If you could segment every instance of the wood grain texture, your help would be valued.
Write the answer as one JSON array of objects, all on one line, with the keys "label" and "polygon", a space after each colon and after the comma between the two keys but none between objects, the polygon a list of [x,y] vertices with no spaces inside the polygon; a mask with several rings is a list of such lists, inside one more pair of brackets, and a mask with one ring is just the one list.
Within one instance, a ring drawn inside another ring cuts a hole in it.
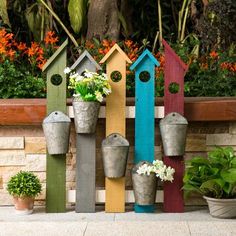
[{"label": "wood grain texture", "polygon": [[[141,161],[148,161],[152,163],[154,159],[154,150],[155,140],[154,142],[155,134],[155,120],[154,109],[155,103],[154,103],[155,75],[154,77],[155,69],[155,64],[149,54],[145,54],[146,50],[137,60],[132,66],[132,69],[135,69],[135,95],[136,93],[135,102],[135,115],[136,113],[135,122],[135,154],[134,159],[135,165]],[[154,205],[142,206],[136,204],[134,209],[136,213],[141,213],[145,212],[148,213],[154,211]],[[140,80],[140,74],[145,71],[145,72],[149,73],[149,80],[145,82]]]},{"label": "wood grain texture", "polygon": [[[112,93],[107,97],[106,102],[106,136],[107,136],[113,133],[118,133],[125,137],[126,129],[125,131],[126,116],[125,112],[126,100],[126,60],[129,61],[129,60],[122,50],[115,44],[108,54],[103,58],[101,62],[106,62],[106,70],[112,90]],[[123,178],[111,179],[106,178],[105,183],[106,193],[105,212],[125,212],[125,177],[121,177]],[[116,82],[112,82],[111,75],[113,71],[119,71],[122,77],[120,81]]]},{"label": "wood grain texture", "polygon": [[[188,121],[236,121],[236,98],[224,97],[198,97],[200,98],[195,97],[191,98],[185,98],[184,109],[184,114]],[[46,99],[0,99],[0,125],[40,125],[46,115]],[[126,106],[132,106],[136,103],[134,98],[126,98]],[[163,105],[163,98],[155,98],[155,105],[158,106]],[[71,105],[71,99],[67,99],[67,105]],[[105,105],[104,101],[101,106]]]},{"label": "wood grain texture", "polygon": [[[96,170],[95,166],[96,154],[96,138],[95,134],[76,134],[76,208],[76,212],[85,213],[95,212],[95,193],[96,189],[95,182]],[[71,69],[74,69],[78,74],[82,74],[86,69],[91,72],[95,72],[101,68],[88,52],[85,50],[71,67]]]},{"label": "wood grain texture", "polygon": [[[187,67],[179,58],[164,40],[165,52],[165,66],[164,70],[165,78],[164,102],[165,112],[165,116],[171,112],[177,112],[182,115],[184,114],[184,77]],[[168,182],[164,182],[164,212],[184,212],[184,201],[182,188],[183,184],[184,165],[184,161],[183,156],[174,156],[170,157],[166,156],[164,158],[164,163],[169,166],[175,169],[174,180],[172,183]],[[172,83],[177,83],[179,86],[179,91],[176,93],[171,93],[169,90],[169,85]]]},{"label": "wood grain texture", "polygon": [[96,167],[95,169],[96,145],[96,139],[95,134],[77,134],[76,149],[76,212],[87,213],[95,212],[95,192],[96,188],[95,183]]},{"label": "wood grain texture", "polygon": [[[49,155],[47,152],[47,167],[46,176],[47,180],[46,193],[46,212],[53,213],[65,212],[66,208],[66,155]],[[47,115],[56,110],[66,113],[66,79],[63,71],[66,66],[66,47],[57,49],[61,52],[56,52],[57,56],[47,67],[46,71],[47,73]],[[62,76],[62,81],[60,85],[55,85],[51,83],[51,78],[54,74],[58,74]]]}]

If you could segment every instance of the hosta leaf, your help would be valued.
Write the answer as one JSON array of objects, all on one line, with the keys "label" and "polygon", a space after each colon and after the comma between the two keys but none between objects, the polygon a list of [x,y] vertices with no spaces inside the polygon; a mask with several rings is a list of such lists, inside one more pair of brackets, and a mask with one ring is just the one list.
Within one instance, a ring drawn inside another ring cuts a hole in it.
[{"label": "hosta leaf", "polygon": [[75,33],[79,33],[82,27],[85,14],[85,7],[84,0],[69,0],[68,7],[68,11],[70,19],[71,25]]},{"label": "hosta leaf", "polygon": [[9,26],[11,26],[8,16],[7,7],[7,0],[0,0],[0,17],[2,18],[3,22]]},{"label": "hosta leaf", "polygon": [[234,168],[233,168],[226,170],[222,170],[221,172],[221,176],[224,180],[225,181],[229,183],[236,183],[236,169]]},{"label": "hosta leaf", "polygon": [[221,197],[223,193],[221,185],[219,183],[218,179],[211,179],[213,180],[209,180],[201,184],[200,189],[205,195],[213,197],[219,198]]},{"label": "hosta leaf", "polygon": [[236,157],[234,157],[231,161],[231,163],[232,167],[236,167]]}]

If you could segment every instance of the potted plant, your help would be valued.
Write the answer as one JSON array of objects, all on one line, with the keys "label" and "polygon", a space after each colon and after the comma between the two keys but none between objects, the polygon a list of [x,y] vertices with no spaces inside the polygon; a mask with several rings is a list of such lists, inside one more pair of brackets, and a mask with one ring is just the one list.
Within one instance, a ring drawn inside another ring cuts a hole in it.
[{"label": "potted plant", "polygon": [[170,181],[172,182],[174,178],[173,176],[175,172],[175,170],[169,166],[164,165],[163,161],[158,160],[154,160],[153,163],[151,163],[147,161],[142,161],[137,164],[132,170],[132,174],[133,188],[135,199],[135,203],[139,205],[151,205],[155,203],[156,193],[157,178],[160,178],[162,182],[163,181]]},{"label": "potted plant", "polygon": [[65,68],[65,74],[69,74],[69,84],[68,88],[74,92],[73,97],[74,97],[73,101],[73,105],[75,121],[75,127],[77,133],[94,133],[95,131],[100,107],[100,103],[103,101],[103,97],[111,93],[111,87],[108,81],[106,74],[103,73],[99,74],[95,72],[90,72],[86,70],[82,75],[75,73],[71,72],[69,68]]},{"label": "potted plant", "polygon": [[185,195],[188,196],[192,192],[196,192],[201,194],[205,198],[207,202],[209,207],[210,213],[213,217],[224,218],[232,218],[236,217],[236,156],[234,155],[234,151],[232,147],[220,148],[222,147],[216,147],[213,151],[209,152],[207,158],[201,157],[195,157],[187,162],[186,171],[184,177],[184,184],[183,188],[185,191]]},{"label": "potted plant", "polygon": [[7,190],[13,197],[16,212],[22,214],[31,214],[33,211],[34,202],[34,198],[41,192],[42,188],[41,184],[37,176],[30,172],[24,171],[20,171],[20,172],[13,176],[11,178],[7,185]]}]

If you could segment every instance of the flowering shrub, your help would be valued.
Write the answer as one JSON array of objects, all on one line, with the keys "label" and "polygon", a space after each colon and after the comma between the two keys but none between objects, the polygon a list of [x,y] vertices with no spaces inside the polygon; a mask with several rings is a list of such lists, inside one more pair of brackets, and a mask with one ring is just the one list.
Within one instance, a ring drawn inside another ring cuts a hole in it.
[{"label": "flowering shrub", "polygon": [[185,95],[188,96],[236,96],[236,55],[230,55],[226,52],[222,52],[210,51],[209,55],[205,55],[200,57],[196,60],[193,61],[190,65],[189,71],[186,75],[185,80]]},{"label": "flowering shrub", "polygon": [[[127,55],[130,59],[132,62],[136,61],[139,56],[143,51],[145,49],[145,45],[139,45],[131,40],[126,40],[118,42],[116,42],[112,40],[105,39],[100,42],[96,39],[92,40],[94,41],[88,41],[90,40],[85,41],[85,43],[81,45],[80,49],[83,51],[84,49],[88,50],[90,54],[94,57],[94,59],[98,62],[106,55],[115,43],[117,43]],[[127,96],[134,96],[135,92],[135,75],[134,71],[131,71],[128,65],[126,72],[126,80]],[[156,69],[156,81],[157,85],[162,83],[162,87],[161,90],[163,90],[163,72],[164,58],[161,53],[156,53],[154,56],[157,58],[160,63],[161,66]],[[156,92],[158,96],[160,93]],[[105,66],[103,69],[105,70]]]},{"label": "flowering shrub", "polygon": [[164,165],[163,161],[155,160],[154,160],[152,164],[153,165],[149,165],[145,163],[138,168],[137,173],[140,175],[150,175],[151,173],[155,173],[157,177],[161,179],[161,181],[168,181],[172,182],[174,179],[174,177],[173,176],[175,172],[174,168],[172,168],[169,166]]},{"label": "flowering shrub", "polygon": [[31,45],[27,47],[25,43],[16,41],[13,34],[7,32],[5,28],[0,28],[0,98],[18,98],[45,97],[45,91],[46,84],[43,78],[41,70],[44,64],[57,48],[55,44],[58,40],[53,31],[48,32],[45,37],[44,42],[40,43],[35,42],[31,42]]},{"label": "flowering shrub", "polygon": [[102,102],[103,98],[103,96],[109,95],[111,92],[111,88],[106,75],[105,73],[99,74],[94,72],[90,72],[86,70],[83,74],[84,75],[80,75],[77,73],[71,72],[69,68],[67,68],[63,71],[67,74],[69,74],[70,79],[69,80],[69,84],[68,88],[74,92],[73,96],[76,99],[84,101],[95,101]]}]

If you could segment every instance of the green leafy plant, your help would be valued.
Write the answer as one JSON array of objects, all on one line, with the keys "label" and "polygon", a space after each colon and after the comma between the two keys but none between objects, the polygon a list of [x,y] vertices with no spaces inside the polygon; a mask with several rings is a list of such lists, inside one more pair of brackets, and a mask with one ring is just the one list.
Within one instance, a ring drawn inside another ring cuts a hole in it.
[{"label": "green leafy plant", "polygon": [[13,176],[11,178],[7,185],[7,190],[9,193],[11,195],[15,197],[34,197],[38,195],[41,192],[42,188],[41,184],[37,176],[36,177],[33,173],[25,171],[20,171],[20,172]]},{"label": "green leafy plant", "polygon": [[66,68],[65,71],[66,74],[69,74],[70,79],[69,80],[69,84],[68,88],[74,91],[73,95],[76,100],[89,101],[95,101],[102,102],[103,98],[103,96],[109,95],[111,92],[111,88],[106,75],[105,73],[99,74],[94,72],[90,72],[86,70],[83,74],[84,75],[80,75],[77,73],[70,72],[70,68]]},{"label": "green leafy plant", "polygon": [[184,177],[184,184],[183,188],[185,191],[185,196],[188,196],[192,192],[196,192],[209,197],[221,199],[236,198],[236,156],[234,155],[234,151],[232,147],[220,148],[222,147],[218,147],[209,153],[207,158],[201,157],[195,157],[187,162],[186,171]]}]

